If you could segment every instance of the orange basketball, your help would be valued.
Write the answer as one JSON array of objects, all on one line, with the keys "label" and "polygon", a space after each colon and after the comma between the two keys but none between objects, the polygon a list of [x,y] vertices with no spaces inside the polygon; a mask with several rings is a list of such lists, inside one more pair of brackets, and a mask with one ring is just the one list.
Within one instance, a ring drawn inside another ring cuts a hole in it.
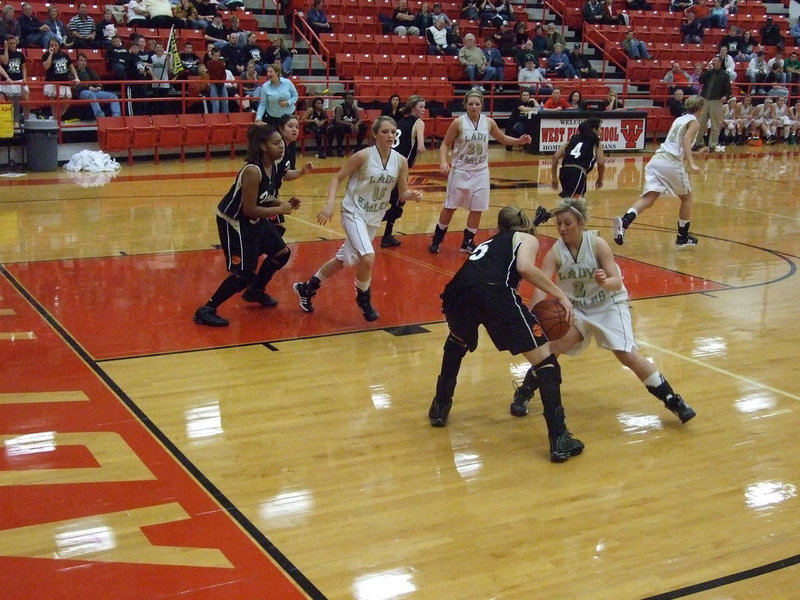
[{"label": "orange basketball", "polygon": [[539,323],[548,339],[552,341],[562,338],[568,331],[570,327],[567,321],[567,311],[556,299],[548,298],[539,302],[532,308],[532,312]]}]

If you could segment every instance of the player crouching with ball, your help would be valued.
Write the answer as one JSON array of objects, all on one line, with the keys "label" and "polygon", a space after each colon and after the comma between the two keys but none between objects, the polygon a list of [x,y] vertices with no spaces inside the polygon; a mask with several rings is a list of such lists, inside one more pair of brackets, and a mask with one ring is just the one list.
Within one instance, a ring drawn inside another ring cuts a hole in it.
[{"label": "player crouching with ball", "polygon": [[[635,343],[628,301],[628,294],[609,244],[597,235],[597,231],[586,231],[588,215],[586,199],[581,198],[565,198],[551,213],[555,217],[559,238],[543,259],[542,271],[549,279],[556,275],[556,284],[569,298],[574,308],[574,321],[565,336],[550,343],[550,348],[556,357],[565,352],[577,356],[594,336],[599,346],[611,350],[618,360],[636,374],[650,393],[656,397],[684,423],[693,418],[696,414],[672,388],[669,383],[649,361],[639,354]],[[510,410],[512,415],[520,417],[527,415],[527,405],[541,384],[539,374],[529,369],[522,385],[517,389]],[[545,296],[546,287],[537,287],[532,301],[534,305]]]},{"label": "player crouching with ball", "polygon": [[580,453],[585,446],[567,430],[560,394],[560,367],[536,318],[526,308],[517,290],[522,278],[559,300],[567,313],[567,321],[571,323],[573,310],[568,298],[535,264],[539,246],[532,220],[519,207],[505,206],[498,215],[499,233],[476,247],[442,293],[443,309],[450,331],[444,346],[444,353],[435,395],[428,414],[431,425],[441,427],[446,425],[462,360],[467,353],[476,349],[478,341],[478,325],[484,325],[497,349],[523,355],[531,364],[539,385],[550,442],[550,457],[553,462],[563,462]]}]

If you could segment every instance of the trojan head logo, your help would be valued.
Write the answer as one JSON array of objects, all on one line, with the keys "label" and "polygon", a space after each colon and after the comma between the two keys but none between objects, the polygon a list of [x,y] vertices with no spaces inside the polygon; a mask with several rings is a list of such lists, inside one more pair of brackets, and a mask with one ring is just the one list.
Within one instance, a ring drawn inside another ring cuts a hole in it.
[{"label": "trojan head logo", "polygon": [[644,126],[642,121],[638,120],[621,120],[620,131],[625,141],[625,148],[628,149],[636,148],[637,142],[644,132]]},{"label": "trojan head logo", "polygon": [[241,265],[242,261],[241,257],[237,255],[232,255],[230,259],[231,264],[236,266]]}]

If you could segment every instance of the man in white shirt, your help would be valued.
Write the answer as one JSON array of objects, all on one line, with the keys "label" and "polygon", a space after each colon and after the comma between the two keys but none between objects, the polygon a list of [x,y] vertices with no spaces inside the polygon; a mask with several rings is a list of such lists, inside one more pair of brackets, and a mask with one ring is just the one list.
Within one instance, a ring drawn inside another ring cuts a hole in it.
[{"label": "man in white shirt", "polygon": [[732,57],[728,53],[728,46],[720,46],[719,51],[719,57],[721,61],[723,68],[726,72],[731,82],[735,81],[737,74],[735,71],[735,62]]},{"label": "man in white shirt", "polygon": [[[534,58],[528,58],[525,63],[525,67],[518,70],[518,82],[521,88],[528,89],[532,95],[538,94],[540,86],[537,84],[543,84],[541,87],[543,93],[545,87],[549,90],[545,93],[550,93],[551,89],[549,81],[544,78],[540,70],[535,64]],[[534,85],[524,85],[529,83]]]}]

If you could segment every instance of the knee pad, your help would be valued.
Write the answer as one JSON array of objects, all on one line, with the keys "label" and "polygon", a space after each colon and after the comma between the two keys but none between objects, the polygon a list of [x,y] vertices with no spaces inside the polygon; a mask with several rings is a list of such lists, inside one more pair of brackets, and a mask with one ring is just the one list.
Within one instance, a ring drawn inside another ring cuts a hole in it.
[{"label": "knee pad", "polygon": [[537,377],[539,378],[541,386],[547,383],[553,383],[559,386],[562,382],[560,366],[554,354],[550,354],[548,357],[533,367]]},{"label": "knee pad", "polygon": [[[470,350],[464,342],[450,333],[447,338],[444,347],[445,353],[451,353],[457,355],[462,358],[466,355],[468,350]],[[475,348],[470,349],[474,350]]]},{"label": "knee pad", "polygon": [[276,271],[281,269],[287,264],[290,259],[291,254],[291,250],[287,247],[285,252],[269,257],[269,259],[274,266]]}]

